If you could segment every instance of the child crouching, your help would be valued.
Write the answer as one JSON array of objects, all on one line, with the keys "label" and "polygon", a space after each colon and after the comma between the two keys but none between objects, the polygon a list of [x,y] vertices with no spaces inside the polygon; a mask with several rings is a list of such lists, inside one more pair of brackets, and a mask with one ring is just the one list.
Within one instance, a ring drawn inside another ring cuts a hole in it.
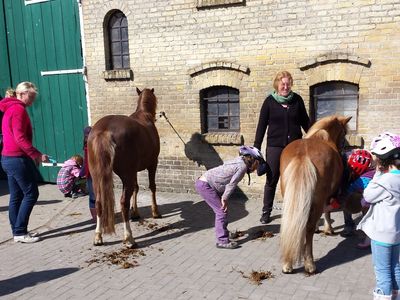
[{"label": "child crouching", "polygon": [[195,186],[196,190],[213,210],[215,214],[215,223],[216,245],[217,248],[229,249],[234,249],[238,247],[238,243],[234,241],[229,241],[229,232],[227,228],[228,223],[227,220],[228,199],[233,192],[237,185],[242,179],[246,173],[248,174],[256,170],[260,162],[264,161],[262,154],[257,148],[249,146],[242,146],[239,150],[239,154],[240,156],[235,159],[226,162],[222,165],[211,169],[207,171],[196,181]]},{"label": "child crouching", "polygon": [[83,157],[79,155],[75,155],[66,161],[65,161],[62,167],[58,173],[57,180],[57,186],[60,191],[64,194],[64,197],[68,197],[77,198],[86,195],[84,188],[84,180],[79,177],[80,172],[83,164]]}]

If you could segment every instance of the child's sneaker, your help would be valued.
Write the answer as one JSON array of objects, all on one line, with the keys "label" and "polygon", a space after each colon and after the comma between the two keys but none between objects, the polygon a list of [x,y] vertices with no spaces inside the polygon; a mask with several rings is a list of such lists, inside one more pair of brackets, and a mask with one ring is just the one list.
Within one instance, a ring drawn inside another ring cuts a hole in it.
[{"label": "child's sneaker", "polygon": [[31,236],[29,233],[25,235],[14,236],[14,242],[29,243],[34,243],[40,241],[40,238],[37,236]]},{"label": "child's sneaker", "polygon": [[235,249],[239,247],[238,243],[234,241],[231,241],[227,243],[217,243],[216,246],[217,248],[226,249]]}]

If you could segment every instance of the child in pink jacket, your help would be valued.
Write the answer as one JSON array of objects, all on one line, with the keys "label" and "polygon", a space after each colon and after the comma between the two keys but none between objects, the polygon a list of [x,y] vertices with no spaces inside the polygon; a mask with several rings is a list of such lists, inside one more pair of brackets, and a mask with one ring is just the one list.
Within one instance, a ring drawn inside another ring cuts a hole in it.
[{"label": "child in pink jacket", "polygon": [[77,198],[81,196],[85,196],[87,194],[81,189],[82,183],[79,176],[83,165],[83,157],[79,155],[75,155],[66,161],[65,161],[62,167],[58,173],[57,180],[57,185],[59,189],[64,195],[64,197],[68,197]]}]

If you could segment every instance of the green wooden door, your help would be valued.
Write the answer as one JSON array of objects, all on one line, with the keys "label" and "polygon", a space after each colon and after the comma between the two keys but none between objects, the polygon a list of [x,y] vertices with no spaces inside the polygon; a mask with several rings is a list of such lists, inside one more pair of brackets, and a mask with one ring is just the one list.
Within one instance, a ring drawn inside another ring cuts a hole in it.
[{"label": "green wooden door", "polygon": [[[59,162],[63,162],[74,154],[82,154],[83,129],[88,123],[87,103],[86,103],[80,28],[79,5],[78,0],[33,0],[29,1],[19,0],[3,0],[5,19],[5,26],[10,72],[11,84],[14,88],[20,81],[31,81],[37,85],[39,94],[33,106],[28,109],[34,130],[34,145],[41,151],[51,156]],[[45,182],[55,182],[58,170],[56,167],[40,167],[40,172]]]}]

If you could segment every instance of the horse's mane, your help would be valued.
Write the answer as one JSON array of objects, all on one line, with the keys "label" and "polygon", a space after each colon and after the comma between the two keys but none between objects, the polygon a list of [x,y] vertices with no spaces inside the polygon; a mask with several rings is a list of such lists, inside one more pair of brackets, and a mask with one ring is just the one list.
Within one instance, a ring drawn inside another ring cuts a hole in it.
[{"label": "horse's mane", "polygon": [[309,129],[307,133],[304,137],[305,139],[314,138],[323,140],[327,141],[332,140],[338,147],[338,143],[341,142],[340,139],[344,138],[348,131],[348,126],[347,124],[351,117],[348,118],[346,117],[335,115],[331,115],[333,116],[328,116],[323,118],[319,120]]},{"label": "horse's mane", "polygon": [[336,119],[337,121],[337,116],[334,115],[332,116],[325,117],[319,120],[315,123],[312,126],[308,131],[304,137],[305,138],[315,137],[317,138],[324,137],[324,135],[329,133],[325,130],[330,127],[331,123]]},{"label": "horse's mane", "polygon": [[154,121],[156,116],[157,100],[156,96],[154,94],[154,90],[152,89],[148,89],[146,88],[139,93],[139,91],[138,90],[139,97],[138,101],[137,108],[134,114],[131,114],[136,116],[140,113],[143,113],[153,121]]}]

